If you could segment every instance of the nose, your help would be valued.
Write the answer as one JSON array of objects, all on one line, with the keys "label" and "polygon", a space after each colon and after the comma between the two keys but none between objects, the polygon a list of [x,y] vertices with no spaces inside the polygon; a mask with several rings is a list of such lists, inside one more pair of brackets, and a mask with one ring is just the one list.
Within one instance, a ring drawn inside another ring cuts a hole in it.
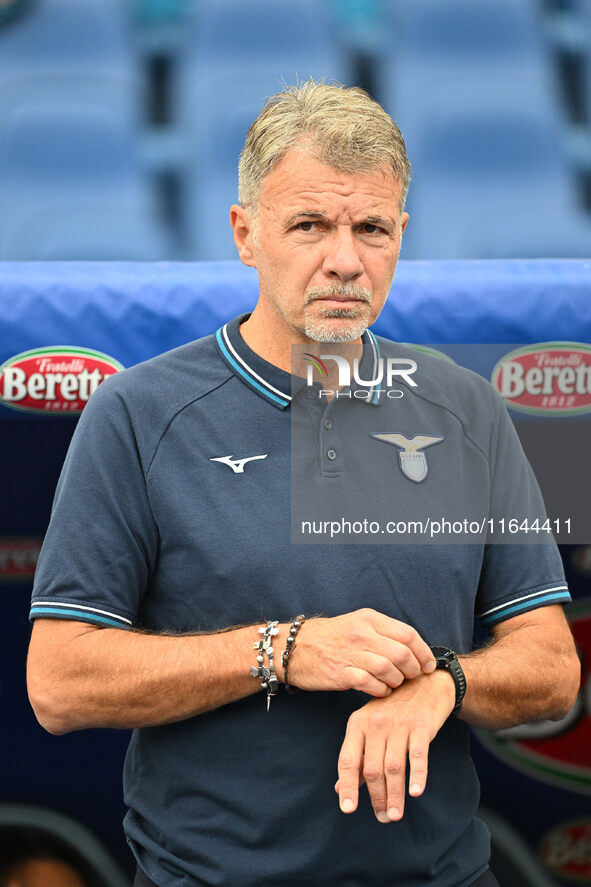
[{"label": "nose", "polygon": [[327,248],[323,264],[323,270],[325,274],[333,279],[337,278],[343,282],[357,279],[362,275],[364,270],[359,253],[359,247],[352,231],[348,228],[337,227],[326,240]]}]

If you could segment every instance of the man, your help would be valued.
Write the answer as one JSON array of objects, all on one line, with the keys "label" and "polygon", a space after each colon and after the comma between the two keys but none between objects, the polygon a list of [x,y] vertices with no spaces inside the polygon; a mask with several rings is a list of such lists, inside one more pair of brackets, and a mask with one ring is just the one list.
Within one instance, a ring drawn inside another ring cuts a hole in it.
[{"label": "man", "polygon": [[[36,828],[15,826],[2,826],[0,830],[0,887],[89,887],[85,870],[89,867],[81,861],[73,850],[55,837]],[[96,884],[96,877],[91,883]]]},{"label": "man", "polygon": [[[349,343],[357,355],[394,347],[367,332],[387,298],[408,216],[403,210],[410,171],[401,135],[389,116],[362,91],[309,82],[272,97],[250,129],[240,162],[240,205],[232,206],[231,218],[240,259],[258,270],[261,294],[252,314],[226,324],[218,333],[119,374],[99,388],[82,415],[63,471],[36,579],[31,615],[35,620],[29,658],[29,693],[39,721],[53,734],[95,726],[135,728],[125,765],[126,833],[139,865],[136,885],[326,885],[332,887],[495,884],[488,870],[488,835],[475,815],[479,792],[468,753],[467,723],[494,728],[541,718],[561,718],[575,702],[580,666],[560,604],[569,600],[558,554],[553,546],[290,545],[290,404],[308,392],[290,375],[293,343],[318,357],[330,344]],[[473,480],[493,500],[513,495],[503,478],[535,502],[538,494],[510,423],[487,382],[448,363],[426,357],[419,378],[420,397],[409,384],[394,419],[390,400],[355,401],[354,409],[375,417],[375,432],[409,433],[402,411],[446,427],[437,449],[473,467]],[[330,468],[342,458],[339,425],[344,398],[308,401],[320,450],[311,470],[319,483],[341,483],[347,472]],[[427,486],[394,472],[390,460],[387,484],[435,492],[444,475],[431,469]],[[492,625],[492,644],[471,653],[474,608]],[[436,387],[443,372],[453,383],[449,397]],[[274,694],[287,677],[288,684],[305,692]],[[376,440],[383,460],[391,448]]]},{"label": "man", "polygon": [[84,887],[84,883],[76,871],[67,863],[58,859],[46,858],[48,859],[28,859],[18,862],[10,869],[6,880],[2,880],[3,887]]}]

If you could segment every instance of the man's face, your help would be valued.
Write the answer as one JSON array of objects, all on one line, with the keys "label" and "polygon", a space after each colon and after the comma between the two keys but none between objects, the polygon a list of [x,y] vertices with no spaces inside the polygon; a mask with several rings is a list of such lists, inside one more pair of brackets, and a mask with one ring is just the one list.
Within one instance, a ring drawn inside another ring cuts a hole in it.
[{"label": "man's face", "polygon": [[329,342],[355,341],[378,316],[387,297],[398,258],[401,238],[408,216],[400,211],[400,185],[391,172],[385,173],[378,169],[363,173],[345,173],[315,159],[302,148],[290,149],[262,183],[255,232],[246,209],[234,206],[231,212],[236,241],[242,261],[258,269],[260,288],[258,311],[264,321],[267,334],[286,343],[314,341]]}]

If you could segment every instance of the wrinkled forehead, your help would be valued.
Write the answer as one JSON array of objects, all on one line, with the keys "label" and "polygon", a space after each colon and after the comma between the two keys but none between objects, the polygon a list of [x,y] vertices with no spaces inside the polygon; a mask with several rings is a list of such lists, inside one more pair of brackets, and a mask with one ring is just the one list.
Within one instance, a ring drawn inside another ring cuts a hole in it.
[{"label": "wrinkled forehead", "polygon": [[402,183],[386,159],[373,161],[359,157],[334,157],[326,158],[318,145],[309,139],[300,139],[296,144],[286,149],[262,179],[258,196],[258,204],[271,200],[275,202],[279,197],[299,191],[322,193],[336,188],[339,193],[373,191],[382,198],[394,203],[398,212],[402,211]]},{"label": "wrinkled forehead", "polygon": [[259,196],[259,206],[268,210],[290,207],[293,211],[308,205],[327,211],[331,208],[344,207],[378,206],[382,212],[389,210],[394,216],[400,211],[401,197],[401,183],[390,168],[384,169],[378,165],[368,165],[361,169],[353,170],[326,162],[298,147],[287,150],[279,161],[263,180]]}]

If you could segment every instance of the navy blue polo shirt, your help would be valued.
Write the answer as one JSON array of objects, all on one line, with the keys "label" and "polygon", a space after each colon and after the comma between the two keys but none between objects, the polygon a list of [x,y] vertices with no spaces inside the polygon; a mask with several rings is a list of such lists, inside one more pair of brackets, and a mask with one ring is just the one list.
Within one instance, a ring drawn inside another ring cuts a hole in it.
[{"label": "navy blue polo shirt", "polygon": [[[113,376],[96,390],[80,418],[61,476],[35,580],[31,617],[66,618],[125,629],[134,627],[168,633],[215,631],[230,625],[292,619],[299,612],[332,616],[369,606],[414,625],[427,641],[470,651],[475,610],[486,625],[542,605],[570,600],[555,546],[374,544],[293,544],[290,503],[293,399],[301,399],[314,439],[304,457],[311,484],[342,483],[354,458],[350,428],[361,427],[364,434],[429,435],[445,439],[426,448],[429,473],[418,482],[423,460],[398,458],[411,449],[400,439],[371,438],[382,487],[397,501],[414,501],[407,491],[449,489],[462,505],[456,487],[480,485],[491,502],[509,493],[502,485],[507,469],[523,495],[538,502],[536,487],[509,420],[491,386],[474,374],[435,358],[420,358],[416,390],[408,386],[397,403],[376,395],[353,404],[312,401],[304,386],[251,351],[239,333],[240,317],[212,335]],[[270,887],[323,883],[328,887],[423,885],[464,887],[485,870],[489,852],[487,829],[475,818],[479,785],[469,755],[467,726],[451,717],[432,743],[428,786],[422,798],[409,799],[403,821],[382,826],[376,820],[364,790],[357,813],[342,815],[334,790],[338,754],[350,714],[368,698],[352,692],[277,695],[268,714],[260,693],[180,723],[134,730],[125,765],[126,835],[142,868],[160,887],[187,887],[194,884]],[[364,362],[382,353],[413,354],[367,332]],[[364,465],[363,484],[371,483],[371,465]]]}]

